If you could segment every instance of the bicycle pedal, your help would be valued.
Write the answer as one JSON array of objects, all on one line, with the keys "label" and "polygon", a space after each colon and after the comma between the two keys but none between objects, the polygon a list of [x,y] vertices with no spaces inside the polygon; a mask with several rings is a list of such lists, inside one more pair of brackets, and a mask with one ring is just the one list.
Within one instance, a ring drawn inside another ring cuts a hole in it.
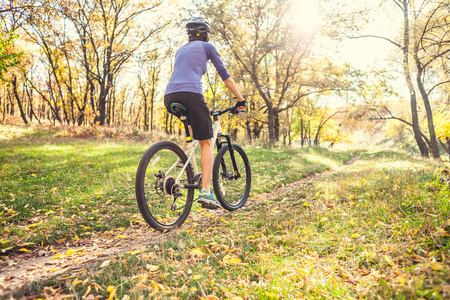
[{"label": "bicycle pedal", "polygon": [[202,208],[208,209],[211,210],[215,210],[220,208],[221,207],[217,205],[207,204],[201,204]]}]

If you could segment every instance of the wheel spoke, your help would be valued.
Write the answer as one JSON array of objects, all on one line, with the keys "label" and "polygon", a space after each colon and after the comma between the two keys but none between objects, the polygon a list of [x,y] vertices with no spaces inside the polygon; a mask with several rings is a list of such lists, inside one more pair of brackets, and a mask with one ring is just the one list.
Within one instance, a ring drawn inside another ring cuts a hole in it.
[{"label": "wheel spoke", "polygon": [[[182,170],[173,167],[177,161],[186,162],[186,157],[183,151],[176,144],[169,142],[163,142],[155,144],[144,155],[139,166],[136,179],[136,195],[140,211],[149,225],[158,230],[163,231],[171,229],[181,225],[184,221],[189,213],[192,204],[193,194],[193,190],[185,190],[181,191],[176,179]],[[184,182],[193,177],[191,169],[187,168],[181,175],[181,180]]]},{"label": "wheel spoke", "polygon": [[234,156],[239,176],[237,179],[236,176],[230,152],[227,145],[221,149],[217,155],[213,169],[213,180],[214,190],[217,198],[221,203],[223,207],[229,210],[234,210],[240,208],[246,201],[249,195],[251,182],[251,174],[248,159],[243,149],[237,145],[234,145]]}]

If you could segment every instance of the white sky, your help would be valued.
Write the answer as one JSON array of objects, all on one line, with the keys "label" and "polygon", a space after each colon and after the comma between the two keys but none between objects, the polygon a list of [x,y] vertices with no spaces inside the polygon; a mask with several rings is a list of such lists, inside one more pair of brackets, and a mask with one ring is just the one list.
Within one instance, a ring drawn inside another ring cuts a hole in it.
[{"label": "white sky", "polygon": [[[337,64],[347,62],[355,67],[364,71],[369,71],[375,66],[387,66],[390,54],[395,50],[391,44],[381,39],[367,38],[362,39],[346,39],[339,44],[335,43],[326,44],[323,55],[326,55],[333,59]],[[370,15],[371,19],[361,34],[368,34],[393,37],[398,29],[398,22],[401,21],[401,16],[395,7],[391,5],[384,5],[393,11],[387,11],[379,6],[382,0],[334,0],[329,2],[327,9],[332,9],[331,4],[343,9],[355,10],[367,7],[374,9]],[[296,21],[301,29],[305,33],[312,32],[316,26],[320,25],[323,18],[318,4],[321,0],[293,0],[293,5],[292,12]],[[167,14],[175,18],[188,17],[193,13],[192,9],[194,9],[192,0],[167,0],[164,3]],[[180,29],[176,34],[184,34],[184,29]],[[336,101],[336,105],[343,105],[342,100]]]},{"label": "white sky", "polygon": [[[385,68],[392,69],[392,58],[394,53],[399,51],[391,44],[385,40],[374,38],[366,38],[352,39],[348,38],[340,42],[325,41],[326,44],[319,42],[322,46],[320,49],[321,55],[325,55],[332,59],[336,64],[349,63],[355,68],[371,73],[370,71],[376,69]],[[387,37],[393,39],[397,36],[401,27],[402,18],[401,11],[394,5],[388,1],[385,5],[380,6],[382,0],[334,0],[330,5],[337,5],[341,9],[347,9],[357,11],[360,9],[369,8],[370,10],[369,16],[370,20],[365,24],[357,24],[365,26],[359,33],[359,35],[371,35]],[[294,0],[293,13],[301,28],[307,31],[311,30],[321,22],[323,17],[318,6],[318,0]],[[338,107],[346,105],[346,99],[332,95],[321,100],[324,106],[333,107]],[[404,89],[404,79],[400,78],[391,84],[397,85],[397,91]]]},{"label": "white sky", "polygon": [[[337,63],[349,62],[357,68],[368,70],[374,65],[378,65],[389,58],[389,54],[393,49],[392,45],[385,41],[379,39],[367,38],[362,39],[344,40],[340,46],[332,45],[330,47],[328,55],[332,56]],[[366,34],[388,36],[392,37],[394,29],[398,29],[399,14],[398,9],[391,5],[384,5],[384,7],[389,7],[393,12],[380,8],[380,4],[383,0],[335,0],[330,2],[328,7],[335,5],[339,7],[348,7],[349,10],[355,10],[367,7],[374,9],[374,13],[370,15],[372,18],[364,32]],[[321,0],[293,0],[293,6],[292,11],[296,21],[304,32],[312,32],[315,26],[319,25],[323,17],[318,4]],[[178,16],[183,15],[187,15],[189,9],[193,9],[193,0],[171,0],[166,2],[167,6],[178,11]],[[178,6],[172,5],[178,2]],[[339,52],[336,52],[336,47]],[[179,11],[180,9],[185,11]]]},{"label": "white sky", "polygon": [[[378,65],[389,58],[389,53],[394,50],[392,45],[386,41],[380,39],[370,38],[365,38],[361,39],[346,39],[337,47],[338,53],[336,51],[336,47],[330,46],[330,54],[338,63],[347,62],[360,69],[370,69],[374,64]],[[335,5],[345,6],[355,10],[365,8],[374,9],[370,15],[371,19],[362,33],[367,34],[392,37],[398,29],[400,19],[398,16],[399,11],[391,6],[380,7],[381,0],[335,0]],[[312,31],[321,21],[323,17],[320,12],[317,0],[294,0],[293,12],[301,28],[307,31]],[[386,11],[386,7],[393,8],[394,11]]]}]

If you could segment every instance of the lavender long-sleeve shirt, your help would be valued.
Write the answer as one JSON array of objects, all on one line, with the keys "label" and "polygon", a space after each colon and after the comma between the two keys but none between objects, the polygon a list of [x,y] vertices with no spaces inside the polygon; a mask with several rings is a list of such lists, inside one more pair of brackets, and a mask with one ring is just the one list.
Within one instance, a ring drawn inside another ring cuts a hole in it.
[{"label": "lavender long-sleeve shirt", "polygon": [[230,76],[219,55],[215,47],[211,44],[201,41],[193,41],[184,45],[176,52],[175,56],[174,71],[166,88],[165,95],[177,92],[191,92],[201,94],[203,93],[201,78],[206,73],[208,60],[211,60],[222,80],[227,80]]}]

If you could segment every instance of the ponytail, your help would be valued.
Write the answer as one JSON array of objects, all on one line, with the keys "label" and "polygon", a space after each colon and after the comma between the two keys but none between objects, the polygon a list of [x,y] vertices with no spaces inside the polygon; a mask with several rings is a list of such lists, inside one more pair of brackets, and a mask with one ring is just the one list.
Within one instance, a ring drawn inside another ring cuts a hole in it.
[{"label": "ponytail", "polygon": [[209,33],[207,32],[201,33],[195,32],[193,32],[188,34],[189,38],[189,42],[194,41],[200,40],[201,41],[208,42],[209,40]]}]

